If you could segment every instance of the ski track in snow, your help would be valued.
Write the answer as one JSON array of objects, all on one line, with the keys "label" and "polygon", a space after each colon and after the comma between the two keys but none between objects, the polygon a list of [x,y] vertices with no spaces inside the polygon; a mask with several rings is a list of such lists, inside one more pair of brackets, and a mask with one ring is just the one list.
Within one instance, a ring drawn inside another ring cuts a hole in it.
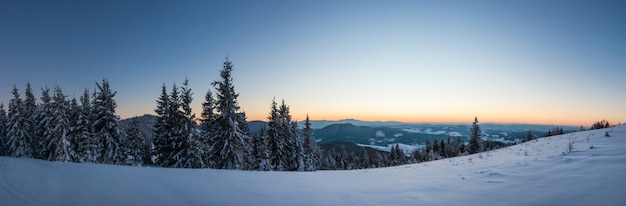
[{"label": "ski track in snow", "polygon": [[[343,171],[289,172],[231,171],[227,170],[151,168],[53,162],[23,158],[0,157],[0,205],[24,206],[51,205],[253,205],[476,205],[626,205],[626,174],[626,125],[613,128],[587,131],[543,138],[501,149],[477,154],[435,161],[385,168]],[[565,153],[569,138],[576,138],[573,152]],[[610,131],[611,137],[604,137],[604,131]]]}]

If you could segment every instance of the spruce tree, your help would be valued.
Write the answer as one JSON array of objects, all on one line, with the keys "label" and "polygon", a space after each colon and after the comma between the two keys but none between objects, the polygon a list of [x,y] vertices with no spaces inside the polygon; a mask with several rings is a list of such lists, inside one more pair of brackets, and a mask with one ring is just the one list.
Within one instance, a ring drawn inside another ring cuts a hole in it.
[{"label": "spruce tree", "polygon": [[68,135],[70,131],[69,113],[70,107],[69,103],[66,101],[61,89],[58,85],[54,90],[53,102],[52,105],[53,109],[52,118],[50,123],[54,126],[48,137],[49,141],[47,146],[47,150],[50,151],[48,158],[48,160],[52,161],[56,161],[69,162],[75,159],[76,155],[74,151]]},{"label": "spruce tree", "polygon": [[119,118],[115,113],[115,109],[117,106],[114,99],[116,92],[111,91],[109,83],[106,79],[103,79],[101,84],[96,82],[97,90],[95,98],[93,101],[93,106],[94,120],[92,127],[95,137],[100,140],[101,149],[100,162],[110,164],[120,165],[125,163],[125,157],[121,154],[120,147],[121,133],[118,127]]},{"label": "spruce tree", "polygon": [[468,150],[469,154],[472,154],[477,153],[481,151],[481,142],[480,144],[481,139],[480,138],[481,134],[481,130],[478,124],[478,121],[476,116],[475,119],[472,125],[471,130],[469,142],[469,146]]},{"label": "spruce tree", "polygon": [[37,109],[36,113],[34,118],[36,123],[36,128],[34,131],[34,136],[35,144],[33,144],[33,150],[35,153],[35,157],[41,159],[48,159],[50,153],[47,146],[50,142],[49,138],[51,135],[50,133],[55,125],[51,124],[53,111],[52,98],[50,95],[50,90],[47,86],[42,89],[41,97],[40,98],[41,102]]},{"label": "spruce tree", "polygon": [[231,75],[233,69],[232,64],[227,58],[223,65],[223,69],[220,73],[221,81],[212,82],[217,92],[216,110],[218,114],[216,118],[214,131],[212,132],[214,136],[209,154],[209,160],[215,163],[214,167],[221,169],[245,169],[246,155],[248,149],[247,140],[249,135],[238,126],[243,123],[239,113],[240,108],[237,100],[238,94],[234,91],[233,79]]},{"label": "spruce tree", "polygon": [[182,113],[180,126],[180,134],[182,142],[181,147],[177,156],[179,157],[178,161],[174,165],[174,167],[193,168],[203,168],[205,165],[202,156],[203,146],[199,140],[198,135],[195,130],[196,126],[195,114],[193,114],[190,105],[193,100],[191,90],[188,86],[188,80],[185,79],[182,90],[181,97],[180,96]]},{"label": "spruce tree", "polygon": [[288,147],[286,140],[283,135],[281,131],[281,122],[276,101],[273,99],[270,109],[270,113],[268,117],[268,125],[269,127],[267,133],[269,156],[269,163],[271,170],[280,171],[286,170],[288,165],[287,159],[284,157],[287,157],[286,151]]},{"label": "spruce tree", "polygon": [[126,140],[124,154],[127,158],[127,164],[132,165],[144,165],[144,156],[146,151],[144,146],[145,142],[145,137],[141,132],[139,128],[139,123],[136,119],[131,122],[130,128],[126,132],[127,135]]},{"label": "spruce tree", "polygon": [[215,123],[216,119],[215,108],[215,100],[213,97],[212,93],[209,89],[205,96],[205,100],[202,104],[202,109],[200,121],[201,121],[200,128],[200,135],[199,139],[202,143],[201,145],[204,152],[202,158],[206,166],[213,168],[216,162],[209,162],[209,158],[208,156],[213,139],[212,138],[214,137],[212,133],[215,131]]},{"label": "spruce tree", "polygon": [[24,103],[20,97],[17,87],[14,85],[12,93],[14,97],[10,100],[8,114],[7,135],[9,139],[8,145],[9,147],[9,153],[14,157],[32,157],[33,155],[31,137],[28,136],[29,134],[27,129]]},{"label": "spruce tree", "polygon": [[33,151],[33,157],[36,157],[36,149],[39,139],[36,137],[35,132],[37,124],[35,115],[36,117],[37,106],[36,99],[32,91],[31,84],[28,82],[26,85],[24,104],[24,126],[31,145],[30,146]]},{"label": "spruce tree", "polygon": [[531,141],[533,138],[533,136],[531,132],[532,131],[528,131],[528,132],[524,141]]},{"label": "spruce tree", "polygon": [[169,106],[170,102],[167,92],[165,84],[163,84],[161,91],[161,95],[157,101],[157,108],[154,110],[157,115],[157,119],[154,126],[155,130],[154,144],[154,148],[152,152],[155,159],[155,164],[161,166],[168,165],[170,164],[167,156],[171,153],[172,149],[172,145],[170,141],[169,134],[171,130]]},{"label": "spruce tree", "polygon": [[78,158],[78,162],[85,162],[94,163],[98,162],[100,156],[99,149],[99,141],[94,136],[91,129],[92,121],[92,107],[89,94],[89,92],[86,88],[84,92],[80,99],[81,104],[80,108],[74,129],[76,133],[77,143],[76,151]]},{"label": "spruce tree", "polygon": [[8,148],[7,143],[8,145],[8,139],[6,135],[6,128],[7,120],[6,111],[4,108],[4,104],[0,102],[0,156],[8,156]]},{"label": "spruce tree", "polygon": [[253,165],[253,169],[261,171],[269,171],[272,169],[270,163],[270,153],[268,149],[268,144],[269,144],[268,140],[267,129],[266,127],[262,127],[259,132],[255,138],[253,138],[253,144],[254,148],[253,153],[255,156],[254,160],[256,161],[256,165]]},{"label": "spruce tree", "polygon": [[[309,119],[309,115],[307,114],[304,124],[303,135],[303,143],[304,171],[313,171],[317,170],[320,166],[320,149],[315,139],[312,135],[312,131],[311,124]],[[362,168],[367,168],[367,164],[369,161],[369,157],[367,151],[363,150],[362,153],[361,159],[363,163],[361,165]]]}]

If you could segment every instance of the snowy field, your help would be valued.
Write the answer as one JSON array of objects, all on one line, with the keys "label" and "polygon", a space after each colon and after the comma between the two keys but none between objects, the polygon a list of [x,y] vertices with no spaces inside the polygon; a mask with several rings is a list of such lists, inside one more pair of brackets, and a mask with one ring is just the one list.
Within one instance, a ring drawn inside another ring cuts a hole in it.
[{"label": "snowy field", "polygon": [[[284,172],[230,171],[207,169],[181,169],[147,168],[53,162],[22,158],[0,157],[0,205],[14,206],[27,205],[201,205],[626,205],[626,125],[613,128],[581,132],[545,138],[490,152],[430,162],[388,168],[344,171]],[[572,153],[565,153],[569,140],[576,137]],[[610,131],[610,137],[604,137],[605,131]]]}]

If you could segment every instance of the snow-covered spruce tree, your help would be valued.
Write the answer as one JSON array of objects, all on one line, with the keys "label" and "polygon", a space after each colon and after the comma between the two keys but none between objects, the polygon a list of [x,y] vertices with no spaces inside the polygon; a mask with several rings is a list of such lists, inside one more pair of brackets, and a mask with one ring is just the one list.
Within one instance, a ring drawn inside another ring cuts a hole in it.
[{"label": "snow-covered spruce tree", "polygon": [[202,158],[203,146],[199,140],[196,130],[195,114],[193,114],[190,105],[193,100],[191,90],[188,86],[188,80],[185,79],[180,97],[181,103],[182,115],[180,121],[182,122],[178,125],[182,142],[180,142],[181,147],[180,147],[175,156],[178,160],[174,163],[173,167],[192,168],[201,168],[206,167]]},{"label": "snow-covered spruce tree", "polygon": [[50,95],[50,90],[47,86],[42,89],[41,97],[40,98],[41,102],[37,108],[34,118],[36,125],[34,132],[34,140],[33,149],[36,158],[43,159],[48,159],[50,151],[46,150],[50,140],[47,138],[51,130],[52,132],[53,126],[51,123],[53,107],[52,109],[52,98]]},{"label": "snow-covered spruce tree", "polygon": [[232,64],[227,58],[223,65],[223,68],[220,73],[221,81],[212,82],[217,92],[217,96],[216,107],[217,115],[214,128],[211,148],[209,152],[209,162],[214,162],[214,167],[220,169],[245,169],[248,147],[248,134],[238,125],[245,124],[245,122],[240,122],[242,119],[239,112],[240,108],[237,101],[238,94],[234,90],[233,80],[231,75],[233,68]]},{"label": "snow-covered spruce tree", "polygon": [[476,153],[481,152],[481,136],[481,130],[478,124],[478,121],[476,116],[475,119],[472,125],[471,129],[469,142],[469,146],[468,150],[469,154],[473,154]]},{"label": "snow-covered spruce tree", "polygon": [[81,111],[81,107],[78,103],[77,99],[74,96],[69,103],[68,116],[68,120],[70,128],[69,129],[68,135],[68,139],[71,143],[72,149],[75,153],[73,157],[72,162],[79,162],[79,158],[80,158],[77,152],[79,145],[79,139],[80,133],[77,128],[78,115],[79,116]]},{"label": "snow-covered spruce tree", "polygon": [[202,104],[202,109],[200,121],[201,121],[200,128],[200,134],[199,139],[202,144],[203,156],[202,158],[206,166],[213,168],[216,163],[208,160],[210,160],[208,156],[213,139],[211,139],[215,136],[211,133],[215,131],[215,123],[216,119],[215,108],[215,100],[213,97],[212,93],[209,88],[205,96],[205,100]]},{"label": "snow-covered spruce tree", "polygon": [[398,151],[400,151],[399,146],[397,143],[396,145],[392,146],[389,154],[389,158],[391,165],[389,166],[396,166],[402,164],[401,161],[401,156]]},{"label": "snow-covered spruce tree", "polygon": [[6,134],[6,128],[7,120],[6,111],[4,108],[4,104],[0,102],[0,156],[8,156],[8,148],[7,143],[8,145],[8,140]]},{"label": "snow-covered spruce tree", "polygon": [[286,105],[284,99],[280,106],[278,111],[281,124],[279,125],[280,131],[285,139],[287,147],[285,155],[288,163],[287,170],[292,171],[303,171],[302,154],[302,144],[298,134],[297,127],[297,123],[292,120],[292,116],[290,114],[290,108]]},{"label": "snow-covered spruce tree", "polygon": [[154,110],[157,115],[157,119],[154,126],[155,132],[154,130],[155,136],[153,141],[154,147],[152,151],[152,156],[154,156],[155,160],[154,164],[159,166],[168,165],[169,163],[167,158],[167,154],[171,153],[172,149],[172,145],[170,142],[169,133],[171,130],[171,126],[169,123],[170,119],[169,106],[170,102],[167,92],[165,84],[162,84],[161,94],[157,100],[157,108]]},{"label": "snow-covered spruce tree", "polygon": [[14,97],[10,100],[8,113],[7,134],[9,140],[8,144],[9,148],[9,153],[14,157],[32,157],[33,155],[31,139],[28,135],[27,126],[24,124],[27,122],[25,114],[25,109],[24,104],[19,94],[17,87],[14,85],[12,93]]},{"label": "snow-covered spruce tree", "polygon": [[268,148],[269,143],[268,140],[268,131],[266,127],[262,127],[256,137],[253,138],[253,153],[255,157],[254,160],[256,161],[256,165],[251,169],[253,169],[261,171],[268,171],[272,170],[270,163],[270,152]]},{"label": "snow-covered spruce tree", "polygon": [[52,105],[53,111],[50,123],[53,127],[48,136],[49,141],[47,146],[47,150],[50,151],[49,155],[47,159],[51,161],[56,161],[69,162],[76,159],[76,154],[74,151],[68,135],[70,130],[69,114],[70,106],[62,92],[61,87],[55,87]]},{"label": "snow-covered spruce tree", "polygon": [[279,171],[283,171],[288,169],[288,165],[289,163],[287,157],[289,156],[287,151],[289,147],[283,131],[282,130],[282,121],[280,117],[278,108],[275,99],[273,99],[270,109],[270,113],[268,117],[268,124],[267,139],[268,143],[267,148],[269,152],[269,166],[271,170]]},{"label": "snow-covered spruce tree", "polygon": [[272,170],[283,171],[303,171],[304,167],[302,141],[299,137],[297,129],[297,123],[293,121],[289,111],[289,107],[284,102],[278,107],[274,99],[270,108],[271,110],[268,119],[268,125],[269,127],[267,135],[268,144],[268,148],[270,156],[270,167]]},{"label": "snow-covered spruce tree", "polygon": [[188,80],[185,80],[184,85],[181,91],[174,83],[171,94],[168,97],[163,88],[161,97],[157,101],[158,105],[156,111],[159,117],[155,126],[157,135],[155,142],[156,164],[165,167],[190,168],[200,168],[205,167],[204,161],[202,157],[203,147],[199,140],[199,136],[196,131],[195,114],[192,113],[190,105],[192,101],[192,95],[191,90],[188,86]]},{"label": "snow-covered spruce tree", "polygon": [[[304,124],[303,135],[303,145],[304,171],[313,171],[317,170],[320,166],[320,149],[315,139],[312,135],[312,131],[311,124],[309,119],[309,115],[307,114]],[[369,157],[366,150],[362,150],[362,156],[361,157],[362,161],[369,162]],[[367,165],[360,164],[363,168],[367,168]]]},{"label": "snow-covered spruce tree", "polygon": [[146,152],[144,147],[145,141],[145,137],[141,132],[139,128],[139,122],[136,120],[132,120],[130,128],[126,132],[124,156],[128,157],[127,158],[126,163],[130,165],[140,165],[138,166],[144,165],[143,160],[144,153]]},{"label": "snow-covered spruce tree", "polygon": [[29,141],[31,145],[30,145],[33,151],[33,157],[37,156],[36,155],[36,146],[39,140],[36,138],[35,131],[37,123],[36,122],[35,115],[37,110],[37,106],[36,99],[32,91],[31,84],[28,82],[26,85],[24,104],[24,124],[27,134],[30,139]]},{"label": "snow-covered spruce tree", "polygon": [[80,107],[74,128],[76,134],[75,138],[77,139],[76,151],[78,159],[78,162],[82,162],[97,163],[100,155],[99,150],[99,140],[95,138],[92,132],[91,128],[92,122],[91,118],[92,114],[92,107],[89,92],[86,88],[84,92],[80,99],[81,104]]},{"label": "snow-covered spruce tree", "polygon": [[125,163],[125,157],[121,154],[120,147],[121,132],[118,127],[118,122],[119,118],[115,113],[115,109],[117,106],[113,98],[117,93],[110,90],[109,82],[105,79],[103,79],[101,84],[96,82],[97,89],[95,97],[92,103],[93,106],[92,111],[94,115],[94,119],[92,125],[93,132],[95,137],[100,140],[100,157],[99,161],[103,163],[120,165]]}]

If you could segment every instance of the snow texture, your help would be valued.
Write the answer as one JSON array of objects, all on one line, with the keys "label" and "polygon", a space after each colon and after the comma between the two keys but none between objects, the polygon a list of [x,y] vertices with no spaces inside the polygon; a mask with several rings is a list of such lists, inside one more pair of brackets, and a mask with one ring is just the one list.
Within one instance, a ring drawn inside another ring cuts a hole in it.
[{"label": "snow texture", "polygon": [[[0,204],[14,206],[31,205],[183,205],[475,205],[626,205],[626,174],[626,126],[567,134],[544,138],[489,152],[436,161],[386,168],[344,171],[290,172],[271,172],[201,169],[150,168],[124,166],[54,162],[26,158],[0,157]],[[565,154],[568,140],[576,138],[572,152]],[[604,137],[605,131],[609,131],[610,137]]]}]

